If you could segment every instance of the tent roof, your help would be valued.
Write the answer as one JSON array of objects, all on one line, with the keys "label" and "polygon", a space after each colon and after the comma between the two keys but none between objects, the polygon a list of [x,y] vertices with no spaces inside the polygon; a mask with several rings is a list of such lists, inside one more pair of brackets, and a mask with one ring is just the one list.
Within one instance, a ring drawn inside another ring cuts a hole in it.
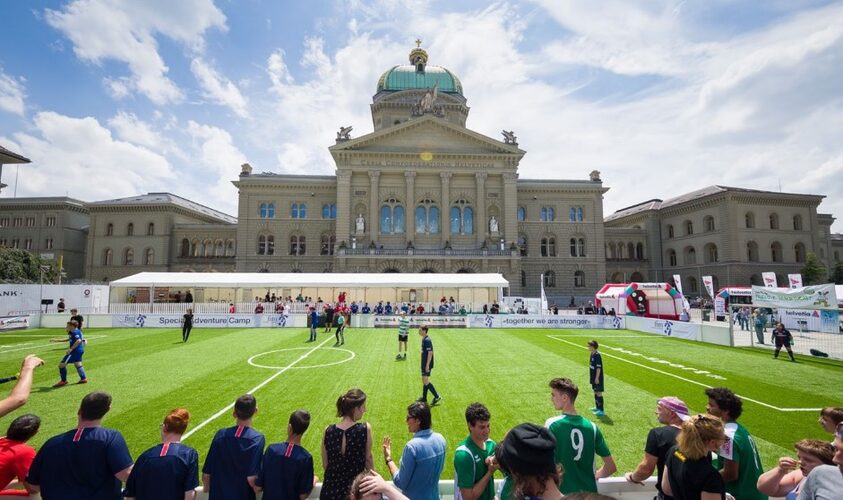
[{"label": "tent roof", "polygon": [[175,272],[168,273],[150,272],[143,272],[110,282],[111,287],[146,287],[153,286],[223,288],[298,287],[363,288],[394,288],[399,287],[420,288],[443,287],[472,288],[507,287],[510,283],[500,274],[484,274],[394,273],[369,274],[361,273],[203,273]]}]

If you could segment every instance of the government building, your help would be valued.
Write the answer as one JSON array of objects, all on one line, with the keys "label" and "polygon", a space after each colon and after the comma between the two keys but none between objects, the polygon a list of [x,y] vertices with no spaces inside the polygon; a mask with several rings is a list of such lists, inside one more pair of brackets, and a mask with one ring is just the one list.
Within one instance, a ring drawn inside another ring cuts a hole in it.
[{"label": "government building", "polygon": [[410,52],[408,63],[387,69],[377,82],[371,105],[372,132],[355,135],[352,127],[341,127],[329,149],[335,165],[335,175],[289,175],[255,172],[249,164],[242,165],[234,184],[240,192],[236,218],[170,193],[154,193],[90,203],[68,198],[0,198],[0,246],[28,249],[50,260],[62,254],[68,279],[106,282],[143,271],[433,273],[501,273],[509,282],[510,295],[539,296],[542,279],[548,296],[558,302],[591,296],[604,282],[669,281],[679,273],[686,295],[700,295],[702,275],[713,275],[718,285],[760,283],[760,272],[773,271],[783,280],[800,269],[811,251],[830,269],[843,255],[843,237],[830,233],[834,217],[816,212],[824,197],[712,186],[668,200],[649,200],[605,216],[602,198],[607,191],[597,170],[574,180],[521,179],[517,168],[526,152],[519,148],[517,135],[502,124],[501,138],[488,137],[465,127],[470,109],[459,78],[445,68],[428,63],[428,53],[418,46]]}]

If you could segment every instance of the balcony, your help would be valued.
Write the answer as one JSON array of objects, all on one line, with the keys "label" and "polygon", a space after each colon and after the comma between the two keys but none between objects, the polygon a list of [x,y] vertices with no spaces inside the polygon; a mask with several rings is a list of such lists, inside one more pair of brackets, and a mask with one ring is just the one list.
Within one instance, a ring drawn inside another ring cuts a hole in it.
[{"label": "balcony", "polygon": [[337,255],[341,257],[386,256],[393,257],[416,256],[437,256],[460,257],[509,257],[518,255],[518,250],[500,250],[500,248],[474,249],[427,249],[411,248],[405,249],[383,248],[359,248],[355,249],[347,248],[338,248]]}]

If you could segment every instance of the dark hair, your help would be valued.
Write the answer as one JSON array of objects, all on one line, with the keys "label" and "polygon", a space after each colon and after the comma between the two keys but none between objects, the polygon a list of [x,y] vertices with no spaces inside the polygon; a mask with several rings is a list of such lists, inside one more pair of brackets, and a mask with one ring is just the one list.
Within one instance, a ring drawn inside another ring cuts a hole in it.
[{"label": "dark hair", "polygon": [[588,342],[588,346],[594,347],[596,349],[600,348],[597,341],[592,339]]},{"label": "dark hair", "polygon": [[720,410],[728,412],[730,420],[737,420],[742,413],[742,401],[734,392],[727,388],[723,387],[707,388],[704,393],[711,399],[714,400]]},{"label": "dark hair", "polygon": [[112,399],[110,394],[101,391],[98,391],[87,394],[82,400],[79,411],[79,416],[84,420],[98,420],[104,417],[106,413],[110,410]]},{"label": "dark hair", "polygon": [[421,325],[419,328],[419,333],[423,332],[426,333],[428,332],[429,328],[427,325]]},{"label": "dark hair", "polygon": [[25,442],[34,436],[39,431],[41,420],[38,416],[31,414],[24,414],[14,419],[10,424],[6,433],[6,437],[11,440]]},{"label": "dark hair", "polygon": [[257,410],[256,400],[254,396],[250,394],[245,394],[237,399],[234,406],[235,414],[236,418],[240,420],[247,420],[253,417]]},{"label": "dark hair", "polygon": [[470,426],[474,426],[476,422],[481,421],[487,422],[490,421],[491,417],[489,410],[482,403],[476,402],[468,406],[465,411],[465,417],[466,421]]},{"label": "dark hair", "polygon": [[309,427],[311,417],[309,412],[305,410],[296,410],[290,415],[288,423],[291,427],[293,433],[297,435],[303,435],[304,433]]},{"label": "dark hair", "polygon": [[426,402],[416,401],[418,402],[411,403],[407,408],[408,416],[419,420],[420,428],[422,430],[430,429],[432,425],[432,419],[430,407]]},{"label": "dark hair", "polygon": [[565,495],[565,500],[614,500],[614,497],[609,496],[598,493],[590,492],[582,492],[576,492],[571,494]]},{"label": "dark hair", "polygon": [[829,419],[836,424],[843,422],[843,408],[839,407],[825,407],[821,409],[820,415]]},{"label": "dark hair", "polygon": [[352,388],[338,398],[336,404],[338,418],[346,416],[351,417],[355,409],[365,404],[367,398],[365,393],[360,388]]},{"label": "dark hair", "polygon": [[569,397],[572,403],[575,402],[578,395],[578,387],[573,381],[567,378],[554,378],[549,382],[549,387]]}]

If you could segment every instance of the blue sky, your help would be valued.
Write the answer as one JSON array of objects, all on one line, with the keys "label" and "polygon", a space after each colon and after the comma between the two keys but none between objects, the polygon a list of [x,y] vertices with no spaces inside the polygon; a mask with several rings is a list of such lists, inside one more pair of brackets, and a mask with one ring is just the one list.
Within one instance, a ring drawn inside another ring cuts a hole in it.
[{"label": "blue sky", "polygon": [[4,195],[38,196],[67,194],[88,201],[166,190],[236,215],[237,195],[231,183],[246,160],[259,172],[332,174],[335,168],[327,151],[340,125],[353,125],[355,136],[372,131],[369,107],[379,75],[391,66],[405,63],[415,38],[421,38],[433,64],[445,66],[461,78],[471,111],[467,126],[497,139],[501,129],[514,130],[527,153],[520,167],[521,178],[586,178],[596,168],[610,189],[603,204],[605,213],[651,198],[667,198],[711,184],[828,195],[819,212],[843,215],[843,3],[823,1],[663,1],[651,0],[454,2],[414,0],[215,1],[211,0],[74,0],[50,2],[1,2],[5,41],[0,46],[0,144],[33,159],[31,166],[4,168]]}]

